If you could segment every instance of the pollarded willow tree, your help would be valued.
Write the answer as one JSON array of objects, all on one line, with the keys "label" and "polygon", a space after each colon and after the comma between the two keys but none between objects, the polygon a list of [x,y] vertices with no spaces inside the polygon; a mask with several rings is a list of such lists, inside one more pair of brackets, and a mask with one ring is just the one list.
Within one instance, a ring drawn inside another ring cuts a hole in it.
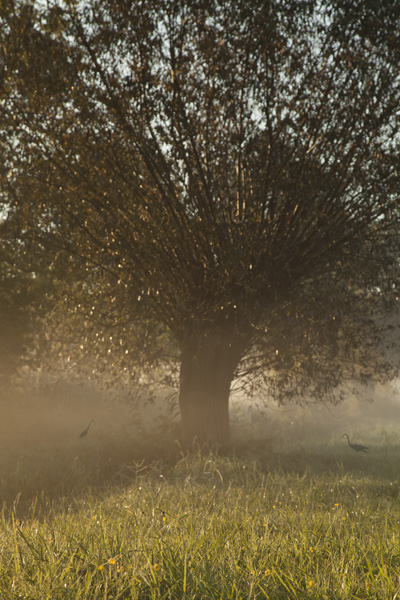
[{"label": "pollarded willow tree", "polygon": [[[233,379],[242,375],[250,385],[262,381],[289,399],[305,393],[318,399],[352,372],[361,377],[388,372],[387,355],[380,348],[386,309],[392,310],[397,295],[399,225],[400,9],[398,2],[266,0],[136,0],[101,0],[85,3],[51,0],[46,3],[8,3],[2,9],[2,143],[7,155],[8,179],[2,191],[10,214],[22,218],[21,237],[34,235],[53,265],[63,259],[69,296],[77,312],[82,313],[95,330],[105,312],[115,328],[114,339],[123,347],[131,330],[147,331],[147,323],[158,331],[158,339],[176,342],[180,358],[180,407],[185,441],[227,442],[229,438],[228,400]],[[82,345],[94,343],[92,338],[82,336]]]}]

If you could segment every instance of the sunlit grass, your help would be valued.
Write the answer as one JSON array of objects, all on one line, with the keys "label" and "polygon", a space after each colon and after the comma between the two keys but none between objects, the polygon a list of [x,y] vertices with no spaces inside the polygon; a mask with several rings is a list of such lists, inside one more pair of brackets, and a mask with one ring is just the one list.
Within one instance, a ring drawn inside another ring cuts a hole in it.
[{"label": "sunlit grass", "polygon": [[79,495],[50,500],[44,493],[25,511],[5,509],[0,524],[0,598],[47,599],[107,599],[185,598],[189,599],[290,598],[394,599],[400,592],[400,511],[398,477],[394,477],[398,459],[396,446],[375,446],[368,456],[358,456],[339,443],[331,446],[312,447],[265,457],[261,448],[236,458],[197,455],[170,462],[153,462],[132,468],[130,482],[125,476],[124,485],[106,484],[99,488],[81,489]]}]

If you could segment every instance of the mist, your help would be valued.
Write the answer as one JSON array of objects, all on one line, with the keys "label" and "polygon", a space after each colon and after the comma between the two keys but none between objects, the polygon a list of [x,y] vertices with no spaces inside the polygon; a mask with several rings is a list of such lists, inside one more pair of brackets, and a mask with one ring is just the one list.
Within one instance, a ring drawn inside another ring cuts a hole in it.
[{"label": "mist", "polygon": [[381,432],[382,443],[385,443],[390,432],[400,431],[400,383],[398,379],[385,384],[349,385],[344,401],[336,405],[328,404],[303,403],[303,406],[290,406],[280,407],[273,403],[264,402],[264,399],[257,399],[253,405],[245,399],[237,398],[233,400],[232,405],[234,421],[233,426],[238,436],[259,439],[270,438],[272,447],[276,450],[297,447],[304,445],[326,445],[333,442],[346,432],[355,440],[359,438],[367,442],[376,440],[378,431]]},{"label": "mist", "polygon": [[[158,393],[153,402],[144,397],[128,399],[128,391],[104,391],[89,383],[50,379],[46,384],[29,380],[25,386],[3,392],[1,400],[2,419],[0,423],[0,439],[1,449],[0,468],[28,457],[46,453],[52,456],[63,455],[76,460],[89,451],[101,453],[111,448],[123,458],[129,458],[129,448],[135,448],[136,458],[140,458],[137,447],[139,441],[161,440],[163,436],[178,437],[176,396],[171,396],[171,390]],[[305,407],[293,406],[280,407],[264,398],[249,399],[233,394],[230,411],[233,442],[250,445],[259,442],[267,442],[273,452],[314,444],[327,444],[340,437],[346,431],[352,440],[367,443],[377,439],[378,429],[383,441],[400,427],[400,382],[396,380],[385,385],[378,384],[349,389],[345,401],[337,405],[311,404]],[[78,437],[91,420],[95,420],[85,438]]]}]

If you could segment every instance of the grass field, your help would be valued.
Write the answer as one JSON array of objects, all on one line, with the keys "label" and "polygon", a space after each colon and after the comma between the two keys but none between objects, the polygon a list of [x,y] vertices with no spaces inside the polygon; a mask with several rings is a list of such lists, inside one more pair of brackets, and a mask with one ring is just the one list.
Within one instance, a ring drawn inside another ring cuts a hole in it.
[{"label": "grass field", "polygon": [[[4,503],[0,526],[0,600],[117,599],[250,599],[255,598],[394,599],[400,596],[400,429],[377,425],[357,438],[371,447],[368,455],[355,454],[336,433],[303,441],[274,445],[265,441],[241,443],[230,457],[196,454],[188,457],[178,453],[173,444],[166,448],[162,459],[159,447],[136,447],[135,452],[95,438],[69,444],[62,441],[32,446],[29,453],[12,453],[2,461],[0,487]],[[147,461],[140,460],[141,450]]]}]

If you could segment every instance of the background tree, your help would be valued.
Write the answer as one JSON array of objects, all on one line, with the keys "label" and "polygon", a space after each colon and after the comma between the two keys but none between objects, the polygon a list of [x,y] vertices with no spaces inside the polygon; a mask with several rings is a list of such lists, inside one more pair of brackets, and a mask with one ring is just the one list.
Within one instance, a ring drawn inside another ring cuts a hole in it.
[{"label": "background tree", "polygon": [[13,228],[5,217],[0,224],[0,388],[9,385],[11,380],[17,376],[19,370],[22,366],[32,365],[37,351],[35,337],[42,330],[43,316],[48,307],[48,294],[51,289],[51,283],[46,273],[34,272],[31,268],[31,261],[27,259],[27,247],[11,235]]},{"label": "background tree", "polygon": [[46,4],[11,3],[2,8],[2,140],[12,172],[12,194],[8,198],[10,212],[24,215],[23,236],[33,236],[51,252],[52,262],[64,261],[68,300],[87,323],[80,342],[85,348],[100,337],[95,327],[105,319],[115,333],[109,341],[114,349],[150,336],[178,353],[180,362],[179,400],[185,441],[229,441],[229,397],[232,381],[239,375],[250,385],[266,382],[278,397],[298,398],[306,394],[318,400],[349,375],[390,374],[386,353],[376,350],[383,337],[383,310],[394,310],[397,296],[399,221],[399,110],[400,8],[397,2],[326,2],[287,0],[218,1],[104,0],[81,5],[71,1]]}]

